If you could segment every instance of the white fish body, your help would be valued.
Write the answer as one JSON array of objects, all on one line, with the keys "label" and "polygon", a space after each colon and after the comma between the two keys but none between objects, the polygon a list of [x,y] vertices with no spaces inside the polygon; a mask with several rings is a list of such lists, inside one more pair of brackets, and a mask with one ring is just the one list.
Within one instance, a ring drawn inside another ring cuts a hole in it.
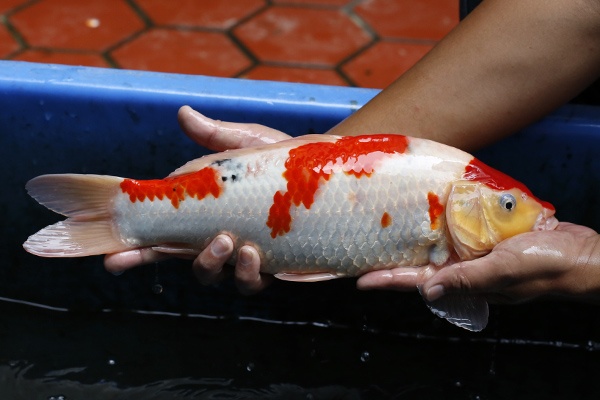
[{"label": "white fish body", "polygon": [[[482,164],[467,153],[435,142],[396,135],[374,135],[343,138],[325,135],[313,135],[258,148],[235,150],[211,155],[190,162],[165,179],[148,181],[93,175],[46,175],[34,179],[27,184],[28,192],[43,205],[69,219],[47,227],[29,238],[24,247],[33,254],[51,257],[74,257],[117,252],[133,248],[153,246],[165,252],[199,252],[220,232],[225,231],[233,238],[236,247],[246,244],[255,245],[261,256],[261,270],[283,279],[310,281],[361,275],[369,271],[403,266],[444,265],[451,256],[467,259],[484,255],[506,235],[502,227],[482,234],[479,220],[493,218],[485,214],[490,196],[510,196],[509,200],[522,203],[508,214],[527,209],[524,226],[515,228],[510,222],[508,232],[553,228],[553,208],[535,198],[519,183]],[[458,325],[475,330],[481,330],[487,322],[487,302],[478,299],[474,315],[464,316],[464,306],[449,315],[444,305],[431,306],[433,311]]]}]

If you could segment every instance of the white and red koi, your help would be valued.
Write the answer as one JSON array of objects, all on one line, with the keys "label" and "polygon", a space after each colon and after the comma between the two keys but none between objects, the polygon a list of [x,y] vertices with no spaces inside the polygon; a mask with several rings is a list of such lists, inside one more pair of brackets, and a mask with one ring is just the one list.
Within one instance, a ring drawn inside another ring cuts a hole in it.
[{"label": "white and red koi", "polygon": [[[536,199],[524,185],[484,164],[465,152],[435,142],[398,135],[371,135],[352,137],[311,135],[266,146],[218,153],[189,162],[165,179],[144,181],[107,176],[66,174],[39,176],[26,184],[29,194],[46,207],[69,218],[34,233],[23,245],[28,252],[44,257],[74,257],[103,254],[150,246],[167,253],[199,253],[219,233],[225,230],[233,239],[236,247],[247,244],[255,245],[261,256],[261,270],[286,280],[315,281],[347,276],[358,276],[370,271],[401,266],[446,265],[452,260],[476,258],[489,253],[496,244],[509,237],[526,231],[552,229],[557,225],[552,205]],[[429,305],[435,313],[466,329],[481,330],[487,322],[487,305],[486,301],[460,298],[456,304]]]}]

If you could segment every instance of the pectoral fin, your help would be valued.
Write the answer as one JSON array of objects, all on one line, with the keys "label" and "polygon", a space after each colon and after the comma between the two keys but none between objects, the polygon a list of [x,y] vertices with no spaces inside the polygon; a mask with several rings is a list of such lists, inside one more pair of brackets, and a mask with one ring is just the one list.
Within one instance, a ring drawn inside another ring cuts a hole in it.
[{"label": "pectoral fin", "polygon": [[163,244],[165,245],[153,246],[152,250],[162,253],[171,255],[176,256],[185,256],[194,257],[198,255],[200,251],[197,249],[187,247],[183,245],[182,246]]},{"label": "pectoral fin", "polygon": [[306,274],[284,273],[278,273],[273,276],[278,279],[286,281],[301,282],[314,282],[330,280],[339,278],[340,276],[335,274],[329,273],[318,273]]},{"label": "pectoral fin", "polygon": [[451,323],[467,330],[478,332],[482,330],[487,326],[489,314],[489,310],[487,301],[483,296],[479,296],[460,294],[448,294],[432,302],[426,301],[427,307],[437,316],[446,319]]}]

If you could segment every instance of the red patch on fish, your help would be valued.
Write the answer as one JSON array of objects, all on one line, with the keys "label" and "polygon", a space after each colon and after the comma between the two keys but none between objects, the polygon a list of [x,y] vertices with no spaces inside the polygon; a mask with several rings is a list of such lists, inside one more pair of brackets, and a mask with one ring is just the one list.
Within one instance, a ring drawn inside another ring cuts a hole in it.
[{"label": "red patch on fish", "polygon": [[274,196],[273,201],[266,224],[271,228],[271,237],[283,235],[291,230],[291,224],[292,220],[290,212],[293,203],[297,208],[301,203],[308,210],[314,202],[314,197],[319,187],[329,179],[334,170],[339,168],[348,175],[353,175],[357,178],[371,175],[374,171],[375,162],[384,154],[404,153],[408,145],[408,138],[400,135],[369,135],[343,137],[334,142],[319,142],[302,145],[290,150],[285,165],[283,176],[287,181],[287,187],[285,192],[278,191]]},{"label": "red patch on fish", "polygon": [[382,228],[386,228],[390,226],[392,223],[392,217],[386,212],[384,212],[381,219],[381,224]]},{"label": "red patch on fish", "polygon": [[427,196],[429,207],[430,226],[433,231],[439,227],[439,217],[443,214],[444,210],[444,206],[439,202],[439,198],[434,192],[429,192]]},{"label": "red patch on fish", "polygon": [[153,201],[155,199],[162,200],[166,198],[171,200],[173,207],[178,208],[180,203],[186,196],[200,200],[204,199],[206,196],[211,195],[216,199],[220,196],[222,189],[219,184],[218,173],[213,168],[207,167],[196,172],[179,176],[166,178],[161,180],[140,180],[124,179],[120,185],[122,192],[128,194],[131,202],[134,203],[138,201],[142,202],[146,200]]},{"label": "red patch on fish", "polygon": [[468,180],[480,182],[493,189],[498,190],[509,190],[515,188],[519,189],[540,203],[543,207],[551,210],[555,209],[553,205],[547,202],[541,200],[534,196],[530,190],[522,183],[499,171],[487,165],[475,158],[466,166],[463,178]]}]

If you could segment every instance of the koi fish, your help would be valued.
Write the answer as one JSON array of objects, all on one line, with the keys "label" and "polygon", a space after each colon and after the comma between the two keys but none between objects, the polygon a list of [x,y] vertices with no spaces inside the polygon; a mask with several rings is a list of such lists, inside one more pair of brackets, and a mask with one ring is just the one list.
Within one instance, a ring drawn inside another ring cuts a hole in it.
[{"label": "koi fish", "polygon": [[[45,175],[34,178],[25,185],[29,194],[41,204],[67,218],[32,235],[23,245],[28,252],[42,257],[78,257],[113,253],[143,247],[150,247],[165,253],[199,254],[219,232],[224,231],[232,237],[236,248],[248,244],[254,246],[261,256],[261,271],[285,280],[311,282],[344,277],[356,277],[371,271],[404,266],[447,265],[457,260],[468,260],[483,256],[504,239],[527,231],[555,229],[557,222],[552,205],[536,198],[523,184],[488,166],[463,151],[432,141],[397,135],[370,135],[351,137],[309,135],[261,147],[233,150],[201,157],[186,164],[164,179],[140,180],[109,176],[69,174]],[[469,330],[479,331],[487,325],[488,305],[484,298],[448,295],[428,306],[435,314]]]}]

